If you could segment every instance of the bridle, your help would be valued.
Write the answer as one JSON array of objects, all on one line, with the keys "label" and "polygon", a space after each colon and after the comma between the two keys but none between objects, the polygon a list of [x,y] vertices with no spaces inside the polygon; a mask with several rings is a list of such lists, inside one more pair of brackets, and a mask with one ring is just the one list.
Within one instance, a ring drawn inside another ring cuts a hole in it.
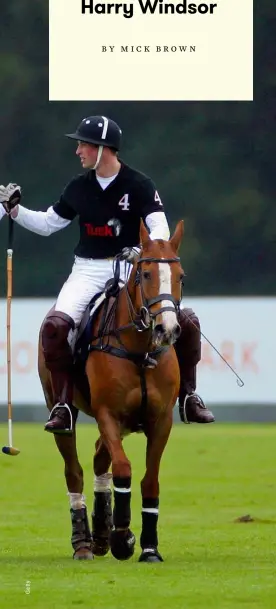
[{"label": "bridle", "polygon": [[[100,351],[110,353],[118,357],[128,359],[134,362],[142,369],[146,367],[154,368],[157,364],[157,358],[170,347],[164,346],[156,347],[153,351],[147,350],[143,352],[131,352],[125,346],[121,338],[121,333],[130,328],[134,328],[139,332],[149,331],[148,342],[150,346],[151,338],[151,334],[155,327],[155,321],[157,316],[164,311],[173,311],[178,316],[182,297],[183,279],[180,300],[176,299],[170,294],[164,293],[150,299],[146,298],[143,286],[141,265],[143,262],[164,263],[176,263],[180,262],[180,257],[166,258],[142,257],[135,262],[137,266],[134,281],[134,285],[140,287],[141,299],[142,304],[138,313],[135,309],[129,290],[127,281],[121,288],[121,293],[125,292],[130,322],[123,326],[115,327],[115,319],[118,302],[118,294],[120,290],[120,266],[121,256],[119,253],[114,260],[114,278],[106,283],[106,298],[104,302],[104,307],[98,331],[98,335],[92,338],[89,347],[89,351]],[[165,306],[154,312],[150,310],[152,306],[164,300],[170,301],[173,306]],[[112,336],[116,337],[119,344],[118,348],[110,343],[108,338]],[[114,297],[114,301],[109,310],[109,304],[110,297]],[[98,344],[93,342],[98,339]]]},{"label": "bridle", "polygon": [[[143,257],[136,260],[137,267],[135,279],[135,285],[140,287],[142,305],[139,312],[138,317],[130,296],[127,284],[125,286],[130,317],[132,322],[136,327],[136,329],[140,332],[153,328],[156,317],[165,311],[171,311],[177,314],[179,312],[182,295],[182,289],[180,299],[175,299],[171,293],[163,293],[153,298],[148,299],[145,295],[142,279],[142,272],[141,265],[143,262],[156,263],[176,263],[180,262],[180,257],[166,258]],[[150,310],[152,306],[165,300],[172,302],[172,306],[164,306],[156,311],[152,311]]]}]

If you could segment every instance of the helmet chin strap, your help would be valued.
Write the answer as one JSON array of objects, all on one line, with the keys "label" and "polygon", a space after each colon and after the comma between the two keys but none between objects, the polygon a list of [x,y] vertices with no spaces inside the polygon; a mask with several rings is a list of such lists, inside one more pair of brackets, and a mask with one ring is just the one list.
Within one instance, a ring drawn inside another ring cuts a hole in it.
[{"label": "helmet chin strap", "polygon": [[98,150],[96,162],[92,169],[95,170],[98,166],[100,162],[102,155],[103,150],[103,146],[100,145],[98,148]]}]

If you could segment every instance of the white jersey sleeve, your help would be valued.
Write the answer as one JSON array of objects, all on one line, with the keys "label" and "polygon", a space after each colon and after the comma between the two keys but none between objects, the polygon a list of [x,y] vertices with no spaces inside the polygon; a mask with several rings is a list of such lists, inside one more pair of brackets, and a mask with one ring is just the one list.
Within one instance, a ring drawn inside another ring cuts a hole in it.
[{"label": "white jersey sleeve", "polygon": [[54,211],[52,206],[48,208],[46,212],[30,210],[20,205],[19,205],[17,217],[13,220],[23,227],[31,231],[43,236],[48,236],[68,226],[72,221],[65,219],[60,216]]},{"label": "white jersey sleeve", "polygon": [[150,237],[152,240],[157,239],[169,240],[170,236],[170,232],[167,220],[164,212],[158,211],[159,212],[154,212],[146,216],[145,220],[150,233]]}]

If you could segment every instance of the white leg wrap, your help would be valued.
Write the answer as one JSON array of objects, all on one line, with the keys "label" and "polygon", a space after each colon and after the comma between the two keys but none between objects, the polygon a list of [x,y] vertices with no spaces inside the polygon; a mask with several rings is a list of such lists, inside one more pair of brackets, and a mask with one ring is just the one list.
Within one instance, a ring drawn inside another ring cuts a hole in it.
[{"label": "white leg wrap", "polygon": [[99,476],[94,476],[94,491],[97,492],[105,492],[111,490],[112,486],[112,474],[110,473],[106,473]]},{"label": "white leg wrap", "polygon": [[142,508],[142,512],[145,513],[149,513],[157,515],[159,514],[159,509],[157,508]]},{"label": "white leg wrap", "polygon": [[70,503],[70,507],[73,509],[80,509],[84,507],[86,507],[85,497],[83,494],[79,493],[72,493],[68,492],[67,494],[69,497]]},{"label": "white leg wrap", "polygon": [[127,493],[131,493],[131,487],[127,488],[117,487],[114,486],[113,488],[114,490],[115,491],[119,493],[125,494]]}]

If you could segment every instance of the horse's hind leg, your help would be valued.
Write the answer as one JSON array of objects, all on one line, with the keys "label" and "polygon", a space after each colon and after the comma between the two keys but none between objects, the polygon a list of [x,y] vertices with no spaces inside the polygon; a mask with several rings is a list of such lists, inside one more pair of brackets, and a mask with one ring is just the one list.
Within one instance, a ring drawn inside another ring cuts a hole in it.
[{"label": "horse's hind leg", "polygon": [[92,515],[92,549],[94,554],[98,556],[104,556],[109,550],[109,540],[112,527],[112,511],[111,492],[112,474],[108,472],[111,462],[110,455],[106,447],[101,438],[96,441],[96,452],[94,458],[94,499]]},{"label": "horse's hind leg", "polygon": [[152,426],[147,430],[147,444],[146,467],[145,475],[141,482],[142,504],[142,530],[140,538],[140,543],[142,551],[138,562],[162,562],[163,558],[158,551],[158,539],[157,528],[159,508],[159,473],[161,458],[169,437],[172,425],[172,411],[169,411]]},{"label": "horse's hind leg", "polygon": [[104,443],[110,455],[112,464],[112,471],[114,495],[113,528],[110,537],[110,548],[113,556],[119,560],[125,560],[130,558],[134,554],[135,537],[129,528],[131,517],[130,501],[131,503],[131,465],[124,451],[118,422],[114,419],[106,408],[103,407],[98,410],[97,417],[98,426]]}]

